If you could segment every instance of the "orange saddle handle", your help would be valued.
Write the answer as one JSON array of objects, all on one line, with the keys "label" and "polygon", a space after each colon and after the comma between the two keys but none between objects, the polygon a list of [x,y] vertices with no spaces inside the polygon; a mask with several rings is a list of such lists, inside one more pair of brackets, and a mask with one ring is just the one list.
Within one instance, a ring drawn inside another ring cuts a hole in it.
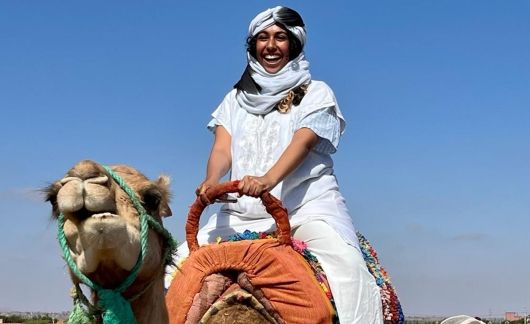
[{"label": "orange saddle handle", "polygon": [[[292,245],[291,234],[291,230],[287,210],[283,206],[280,200],[275,197],[267,191],[263,193],[260,197],[268,213],[274,218],[277,229],[277,238],[280,243],[286,245]],[[200,218],[204,210],[209,204],[199,197],[197,197],[189,211],[185,228],[188,247],[191,253],[197,250],[199,246],[197,239]],[[240,180],[236,180],[219,184],[208,188],[205,194],[209,202],[215,201],[228,193],[239,193],[238,185]]]}]

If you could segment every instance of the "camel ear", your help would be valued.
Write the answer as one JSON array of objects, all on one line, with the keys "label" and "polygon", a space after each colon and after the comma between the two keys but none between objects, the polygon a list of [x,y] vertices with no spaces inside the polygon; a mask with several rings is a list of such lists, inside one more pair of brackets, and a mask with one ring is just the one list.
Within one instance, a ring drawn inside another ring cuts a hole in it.
[{"label": "camel ear", "polygon": [[169,206],[170,198],[171,198],[171,194],[169,186],[171,181],[169,176],[165,175],[161,175],[157,180],[156,183],[161,192],[163,197],[160,203],[159,209],[160,215],[160,216],[165,217],[167,217],[172,216],[172,212]]},{"label": "camel ear", "polygon": [[161,174],[157,180],[157,185],[166,189],[169,190],[169,186],[171,181],[170,177],[164,174]]}]

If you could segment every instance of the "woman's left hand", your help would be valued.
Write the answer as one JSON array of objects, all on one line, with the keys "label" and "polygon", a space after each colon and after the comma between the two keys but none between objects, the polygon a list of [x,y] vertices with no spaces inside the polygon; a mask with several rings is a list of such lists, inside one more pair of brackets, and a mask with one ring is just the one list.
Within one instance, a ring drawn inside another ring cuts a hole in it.
[{"label": "woman's left hand", "polygon": [[274,182],[265,175],[260,177],[256,176],[246,176],[241,179],[239,183],[238,188],[241,194],[250,196],[255,197],[259,197],[264,191],[269,191],[275,186]]}]

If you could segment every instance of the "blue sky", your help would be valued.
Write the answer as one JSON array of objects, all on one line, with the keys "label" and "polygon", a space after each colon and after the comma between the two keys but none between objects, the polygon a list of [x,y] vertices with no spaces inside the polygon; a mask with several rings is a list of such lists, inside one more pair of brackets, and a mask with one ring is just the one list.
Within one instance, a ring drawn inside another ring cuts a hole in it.
[{"label": "blue sky", "polygon": [[3,0],[0,4],[0,217],[2,231],[0,249],[0,310],[69,311],[68,276],[55,239],[55,224],[49,219],[50,209],[35,191],[60,177],[80,159],[91,159],[106,164],[127,163],[153,178],[164,172],[172,177],[174,216],[165,223],[176,238],[182,239],[184,218],[194,197],[194,187],[202,180],[212,138],[205,128],[211,112],[239,77],[245,65],[244,42],[248,23],[257,12],[282,3],[300,11],[309,29],[306,52],[314,79],[324,80],[333,88],[349,125],[335,157],[336,173],[357,227],[374,244],[398,291],[406,314],[445,314],[500,315],[507,311],[530,312],[530,231],[530,36],[530,2],[522,1],[387,1],[372,2],[350,1],[303,2],[241,1],[206,2],[146,1],[35,2]]}]

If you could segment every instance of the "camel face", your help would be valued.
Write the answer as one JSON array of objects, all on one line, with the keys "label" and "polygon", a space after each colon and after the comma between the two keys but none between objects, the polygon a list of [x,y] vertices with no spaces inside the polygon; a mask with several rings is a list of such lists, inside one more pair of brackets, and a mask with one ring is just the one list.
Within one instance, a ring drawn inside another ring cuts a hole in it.
[{"label": "camel face", "polygon": [[[64,177],[47,188],[47,199],[52,204],[54,218],[61,213],[65,216],[64,230],[73,259],[80,270],[102,286],[112,287],[120,283],[137,262],[140,251],[140,227],[139,216],[129,197],[113,179],[102,166],[92,161],[81,161],[68,171]],[[168,185],[170,181],[165,177],[161,177],[154,183],[132,167],[120,165],[111,169],[120,176],[136,194],[149,214],[157,220],[172,214],[168,205],[169,195]],[[149,251],[137,279],[147,279],[159,272],[162,262],[163,242],[151,229],[148,241]]]}]

